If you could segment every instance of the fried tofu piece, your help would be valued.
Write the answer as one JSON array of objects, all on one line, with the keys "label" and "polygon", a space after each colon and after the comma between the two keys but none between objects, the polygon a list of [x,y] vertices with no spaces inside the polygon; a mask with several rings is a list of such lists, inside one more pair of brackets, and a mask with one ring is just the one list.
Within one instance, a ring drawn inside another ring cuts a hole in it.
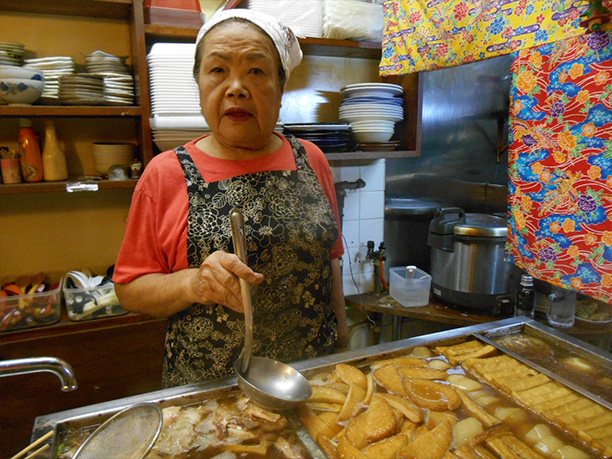
[{"label": "fried tofu piece", "polygon": [[362,407],[362,403],[365,397],[366,393],[364,388],[357,384],[354,384],[350,386],[349,392],[346,396],[346,400],[342,409],[338,415],[337,422],[341,423],[347,421],[353,417]]},{"label": "fried tofu piece", "polygon": [[316,442],[327,457],[329,459],[337,459],[338,457],[336,444],[329,438],[323,435],[319,435],[319,436],[316,440]]},{"label": "fried tofu piece", "polygon": [[307,403],[308,406],[312,409],[316,411],[333,412],[337,413],[341,411],[343,404],[335,403],[331,403],[317,402],[315,403]]},{"label": "fried tofu piece", "polygon": [[337,450],[337,459],[367,459],[367,457],[345,437],[343,437],[338,440]]},{"label": "fried tofu piece", "polygon": [[459,421],[458,417],[451,411],[428,411],[425,424],[430,429],[434,427],[443,422],[448,422],[452,426]]},{"label": "fried tofu piece", "polygon": [[423,418],[423,411],[413,402],[410,399],[392,394],[384,393],[380,393],[376,395],[383,398],[388,402],[391,407],[397,410],[404,416],[408,419],[413,422],[418,423],[422,422]]},{"label": "fried tofu piece", "polygon": [[529,389],[517,392],[512,390],[511,394],[515,399],[528,406],[530,406],[536,403],[541,403],[552,399],[550,395],[554,390],[558,388],[560,384],[555,381],[551,381],[551,382]]},{"label": "fried tofu piece", "polygon": [[388,392],[397,395],[405,397],[407,396],[407,394],[400,374],[396,367],[391,365],[387,365],[374,370],[373,375],[376,382]]},{"label": "fried tofu piece", "polygon": [[455,451],[455,456],[460,459],[481,459],[476,453],[472,447],[466,444],[462,444],[462,445],[458,447]]},{"label": "fried tofu piece", "polygon": [[348,424],[344,430],[344,437],[349,440],[351,444],[360,450],[364,448],[368,443],[365,436],[367,421],[367,412],[363,412],[350,420]]},{"label": "fried tofu piece", "polygon": [[398,367],[404,366],[411,367],[424,367],[428,366],[428,362],[422,359],[411,357],[396,357],[398,358],[386,359],[377,361],[372,364],[370,368],[373,370],[388,365],[392,365]]},{"label": "fried tofu piece", "polygon": [[314,411],[307,406],[303,405],[298,409],[298,417],[309,433],[312,438],[315,439],[320,435],[322,435],[331,438],[335,435],[334,429],[314,413]]},{"label": "fried tofu piece", "polygon": [[458,344],[446,346],[438,346],[434,348],[434,351],[439,354],[447,356],[450,355],[454,356],[466,354],[473,352],[481,348],[483,345],[480,341],[474,340],[471,340]]},{"label": "fried tofu piece", "polygon": [[504,459],[546,459],[546,458],[521,441],[513,435],[507,434],[508,435],[503,435],[491,437],[485,440],[488,447],[498,455]]},{"label": "fried tofu piece", "polygon": [[392,409],[385,399],[377,395],[375,395],[366,413],[365,434],[366,441],[370,442],[370,443],[379,441],[396,433],[397,427],[397,421]]},{"label": "fried tofu piece", "polygon": [[402,378],[413,379],[422,379],[441,380],[445,380],[448,376],[446,371],[423,367],[424,368],[414,367],[397,367],[398,370]]},{"label": "fried tofu piece", "polygon": [[513,390],[516,391],[520,391],[530,389],[547,383],[551,381],[549,377],[542,373],[525,372],[513,377],[497,379],[495,384],[508,392]]},{"label": "fried tofu piece", "polygon": [[452,429],[449,423],[443,422],[431,430],[418,437],[399,451],[397,455],[398,459],[440,459],[447,452],[450,447],[452,438]]},{"label": "fried tofu piece", "polygon": [[475,402],[461,389],[455,389],[460,398],[463,406],[465,410],[481,422],[484,427],[489,428],[495,425],[500,424],[501,421],[495,417],[489,414],[485,411]]},{"label": "fried tofu piece", "polygon": [[335,389],[331,388],[327,386],[312,386],[312,394],[308,401],[310,403],[323,403],[344,404],[346,399],[346,395],[339,391]]},{"label": "fried tofu piece", "polygon": [[447,357],[450,363],[459,364],[468,359],[473,358],[480,358],[493,356],[497,354],[497,349],[493,346],[487,344],[481,348],[471,353],[462,355],[454,356]]},{"label": "fried tofu piece", "polygon": [[476,445],[472,447],[472,448],[476,455],[477,455],[478,459],[499,459],[495,455],[488,450],[485,446],[481,445]]},{"label": "fried tofu piece", "polygon": [[406,390],[410,399],[419,406],[435,411],[441,411],[454,410],[461,405],[461,399],[455,390],[448,385],[439,382],[428,380],[405,380]]},{"label": "fried tofu piece", "polygon": [[373,396],[375,389],[376,384],[375,383],[374,378],[372,373],[368,373],[366,376],[366,393],[362,404],[369,405]]},{"label": "fried tofu piece", "polygon": [[395,435],[393,436],[371,444],[366,447],[362,450],[363,454],[369,459],[396,459],[398,452],[409,440],[403,435]]},{"label": "fried tofu piece", "polygon": [[317,415],[320,419],[325,422],[334,432],[334,436],[340,432],[344,427],[336,422],[337,418],[337,414],[333,412],[324,412]]},{"label": "fried tofu piece", "polygon": [[335,366],[335,371],[341,381],[348,385],[349,387],[355,384],[359,385],[361,388],[366,389],[367,382],[365,374],[361,370],[354,366],[340,363]]}]

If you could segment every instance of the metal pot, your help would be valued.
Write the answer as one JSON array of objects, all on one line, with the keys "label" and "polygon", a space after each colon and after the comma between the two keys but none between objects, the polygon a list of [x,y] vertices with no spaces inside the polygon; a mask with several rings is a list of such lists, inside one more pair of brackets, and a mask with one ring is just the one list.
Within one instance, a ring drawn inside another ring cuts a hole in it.
[{"label": "metal pot", "polygon": [[488,214],[466,213],[461,208],[451,207],[438,209],[430,223],[427,243],[431,248],[431,263],[432,291],[435,296],[451,305],[481,311],[489,314],[500,315],[511,314],[513,306],[511,290],[511,277],[512,265],[504,261],[504,250],[507,233],[506,219]]}]

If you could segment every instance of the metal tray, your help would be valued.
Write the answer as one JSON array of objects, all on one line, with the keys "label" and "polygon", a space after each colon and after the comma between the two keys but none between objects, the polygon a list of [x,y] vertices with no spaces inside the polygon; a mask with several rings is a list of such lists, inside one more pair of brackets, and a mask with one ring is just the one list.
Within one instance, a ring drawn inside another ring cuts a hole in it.
[{"label": "metal tray", "polygon": [[[562,377],[523,356],[516,353],[495,342],[495,337],[520,332],[539,337],[544,337],[552,343],[586,358],[601,368],[612,368],[612,355],[600,349],[566,335],[525,317],[517,317],[439,332],[351,351],[299,362],[291,365],[308,377],[320,372],[332,369],[338,363],[349,363],[358,367],[366,366],[382,358],[390,358],[406,354],[411,349],[418,346],[446,345],[461,341],[467,337],[472,336],[487,342],[566,385],[601,404],[610,407],[610,402]],[[115,413],[133,404],[151,402],[158,404],[161,408],[194,404],[208,399],[221,397],[237,389],[236,378],[232,377],[211,382],[177,387],[41,416],[35,420],[31,440],[36,440],[52,429],[56,433],[46,441],[52,446],[38,457],[51,459],[58,446],[62,432],[69,432],[99,425]],[[315,459],[325,458],[301,425],[296,425],[295,413],[288,413],[288,419],[307,449]]]}]

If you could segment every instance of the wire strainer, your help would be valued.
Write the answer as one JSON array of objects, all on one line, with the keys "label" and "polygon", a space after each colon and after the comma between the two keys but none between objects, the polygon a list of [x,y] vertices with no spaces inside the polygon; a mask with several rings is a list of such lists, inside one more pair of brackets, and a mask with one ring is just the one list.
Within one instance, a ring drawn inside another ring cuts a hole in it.
[{"label": "wire strainer", "polygon": [[72,459],[105,459],[109,458],[124,459],[142,459],[147,455],[155,443],[160,434],[163,423],[162,411],[158,406],[152,403],[143,403],[128,407],[114,415],[97,428],[78,449]]}]

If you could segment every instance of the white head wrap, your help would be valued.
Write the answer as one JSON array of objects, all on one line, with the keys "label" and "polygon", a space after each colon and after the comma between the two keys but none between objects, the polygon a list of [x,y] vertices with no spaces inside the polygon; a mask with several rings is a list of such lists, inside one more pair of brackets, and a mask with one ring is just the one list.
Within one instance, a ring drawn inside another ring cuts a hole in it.
[{"label": "white head wrap", "polygon": [[232,18],[241,18],[254,24],[263,30],[272,40],[279,54],[282,66],[286,74],[287,81],[291,71],[297,67],[302,59],[302,52],[297,39],[292,30],[274,17],[260,12],[246,9],[230,9],[217,12],[200,28],[196,41],[196,49],[204,36],[214,25]]}]

